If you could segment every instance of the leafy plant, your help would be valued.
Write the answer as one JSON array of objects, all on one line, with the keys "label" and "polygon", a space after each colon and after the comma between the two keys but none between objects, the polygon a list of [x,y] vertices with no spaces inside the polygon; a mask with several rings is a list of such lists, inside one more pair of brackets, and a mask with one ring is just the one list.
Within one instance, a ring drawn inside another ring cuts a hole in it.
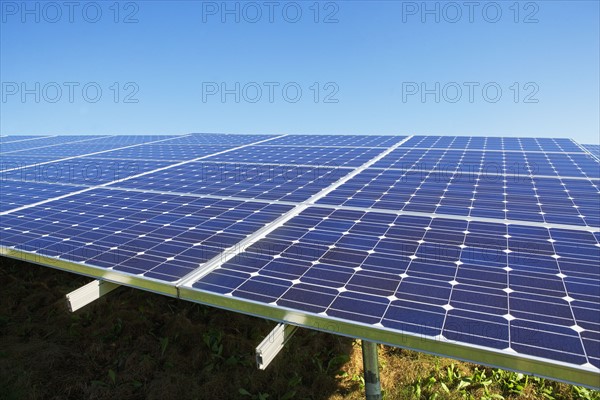
[{"label": "leafy plant", "polygon": [[321,351],[313,355],[312,361],[315,366],[320,373],[329,374],[333,372],[339,373],[340,368],[343,364],[347,363],[350,359],[349,354],[342,354],[336,355],[332,349],[327,351]]},{"label": "leafy plant", "polygon": [[242,396],[249,397],[253,400],[267,400],[270,396],[269,394],[260,392],[257,394],[253,394],[246,390],[247,389],[240,388],[238,391]]},{"label": "leafy plant", "polygon": [[600,400],[600,392],[590,390],[584,387],[576,386],[572,386],[572,391],[573,395],[576,399],[585,400]]},{"label": "leafy plant", "polygon": [[223,348],[222,339],[222,332],[215,330],[210,331],[203,334],[203,342],[207,345],[211,352],[211,357],[214,358],[222,359]]},{"label": "leafy plant", "polygon": [[116,386],[116,372],[114,370],[110,369],[109,368],[108,375],[109,379],[113,386]]},{"label": "leafy plant", "polygon": [[161,357],[164,357],[164,355],[167,349],[169,342],[168,336],[163,338],[160,338],[160,345],[161,353]]},{"label": "leafy plant", "polygon": [[493,380],[497,383],[504,394],[509,395],[518,395],[522,394],[525,388],[529,382],[529,377],[521,373],[506,371],[499,369],[494,369],[492,376]]}]

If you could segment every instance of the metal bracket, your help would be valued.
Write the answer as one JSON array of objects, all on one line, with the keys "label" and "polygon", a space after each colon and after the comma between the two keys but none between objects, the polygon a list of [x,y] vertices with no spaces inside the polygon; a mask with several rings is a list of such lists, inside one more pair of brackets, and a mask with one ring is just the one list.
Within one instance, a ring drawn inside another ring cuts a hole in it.
[{"label": "metal bracket", "polygon": [[99,280],[95,280],[77,289],[66,295],[67,303],[70,311],[73,312],[87,305],[120,286],[120,285],[113,283]]},{"label": "metal bracket", "polygon": [[256,347],[256,357],[257,367],[261,370],[265,370],[272,361],[283,348],[296,331],[298,326],[278,324],[260,344]]}]

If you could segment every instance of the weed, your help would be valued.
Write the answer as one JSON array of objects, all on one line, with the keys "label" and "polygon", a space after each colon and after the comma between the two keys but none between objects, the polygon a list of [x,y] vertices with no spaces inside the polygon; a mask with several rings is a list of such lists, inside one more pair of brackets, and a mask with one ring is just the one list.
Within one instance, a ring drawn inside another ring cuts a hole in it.
[{"label": "weed", "polygon": [[160,338],[160,345],[161,353],[161,357],[164,357],[166,351],[169,343],[169,341],[168,337],[163,337],[165,338]]},{"label": "weed", "polygon": [[340,367],[346,363],[350,360],[350,356],[347,354],[337,354],[337,356],[333,350],[322,350],[312,356],[312,362],[320,373],[329,374],[336,372],[336,374],[340,374]]},{"label": "weed", "polygon": [[576,386],[572,386],[572,393],[575,398],[582,400],[600,400],[600,392],[596,391],[593,391],[583,387]]},{"label": "weed", "polygon": [[238,391],[242,396],[249,397],[253,400],[266,400],[270,397],[269,394],[259,392],[258,394],[253,394],[246,390],[247,389],[240,388]]}]

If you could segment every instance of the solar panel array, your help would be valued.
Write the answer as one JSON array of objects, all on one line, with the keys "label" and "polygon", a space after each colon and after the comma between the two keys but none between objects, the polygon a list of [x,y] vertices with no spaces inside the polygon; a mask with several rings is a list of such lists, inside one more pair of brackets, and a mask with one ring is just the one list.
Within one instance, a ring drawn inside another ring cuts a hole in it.
[{"label": "solar panel array", "polygon": [[585,149],[597,158],[599,158],[600,160],[600,145],[596,144],[586,144],[581,146],[585,148]]},{"label": "solar panel array", "polygon": [[181,298],[321,330],[537,374],[597,388],[600,361],[600,161],[587,150],[570,139],[417,136],[255,135],[192,134],[177,136],[89,136],[1,137],[0,249],[3,254]]}]

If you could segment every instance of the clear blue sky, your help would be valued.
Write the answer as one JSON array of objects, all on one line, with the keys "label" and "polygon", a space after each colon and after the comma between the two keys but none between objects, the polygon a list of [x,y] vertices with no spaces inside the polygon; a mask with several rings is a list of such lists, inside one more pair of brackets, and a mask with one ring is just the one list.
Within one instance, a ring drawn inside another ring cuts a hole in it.
[{"label": "clear blue sky", "polygon": [[[316,3],[312,1],[227,2],[228,14],[223,2],[175,1],[101,2],[1,2],[1,134],[152,134],[200,132],[261,133],[435,134],[570,137],[585,143],[599,143],[599,1],[477,2],[471,7],[459,2],[345,1]],[[231,91],[221,98],[223,88]]]}]

